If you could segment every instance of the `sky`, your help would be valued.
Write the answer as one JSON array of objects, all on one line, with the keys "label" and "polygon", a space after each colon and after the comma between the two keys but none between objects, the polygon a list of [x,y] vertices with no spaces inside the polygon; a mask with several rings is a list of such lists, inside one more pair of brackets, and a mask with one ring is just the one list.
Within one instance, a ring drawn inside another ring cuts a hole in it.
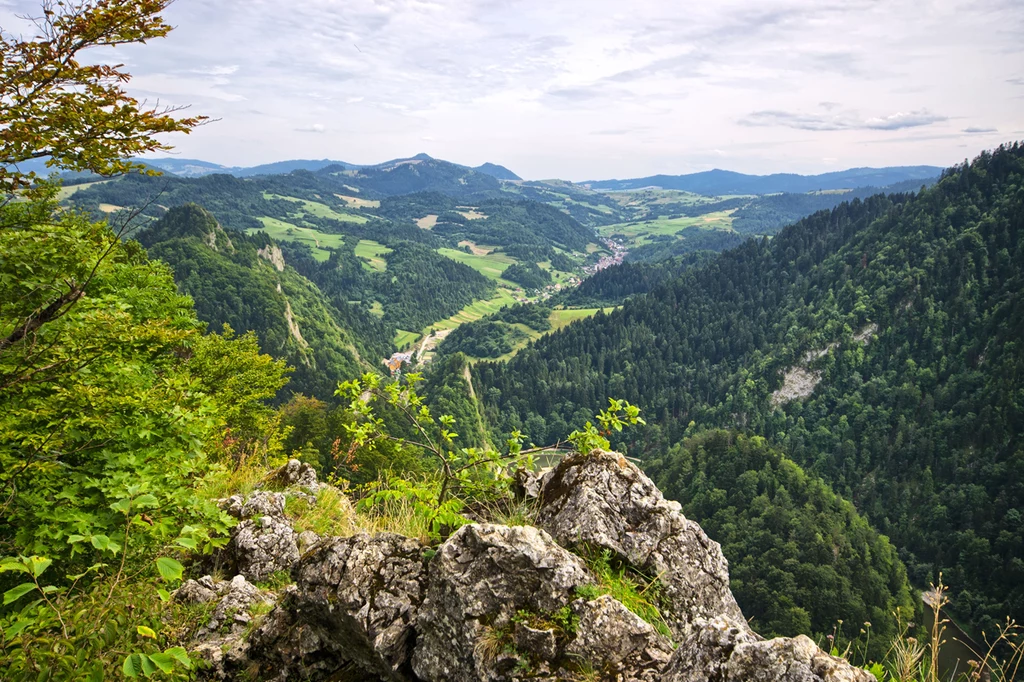
[{"label": "sky", "polygon": [[[499,163],[528,179],[561,178],[575,181],[687,173],[716,168],[761,174],[776,172],[819,173],[861,166],[952,165],[1005,141],[1024,140],[1024,0],[933,1],[929,0],[702,0],[177,0],[164,15],[176,29],[167,37],[143,45],[91,51],[92,60],[126,64],[131,95],[164,105],[191,105],[189,112],[219,119],[187,135],[170,138],[177,156],[241,167],[300,157],[370,164],[422,152],[461,164]],[[14,17],[38,12],[39,0],[0,0],[0,24],[6,32],[22,33],[24,24]]]}]

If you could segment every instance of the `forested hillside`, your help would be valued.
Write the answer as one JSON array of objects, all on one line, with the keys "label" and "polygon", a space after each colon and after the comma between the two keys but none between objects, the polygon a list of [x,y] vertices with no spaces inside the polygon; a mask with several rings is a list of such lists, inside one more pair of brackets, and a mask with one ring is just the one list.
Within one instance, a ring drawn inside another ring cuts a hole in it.
[{"label": "forested hillside", "polygon": [[[429,334],[435,322],[451,327],[523,300],[538,300],[568,282],[575,284],[585,265],[603,255],[593,230],[557,208],[510,193],[499,199],[489,189],[479,195],[466,177],[486,178],[479,187],[496,188],[498,180],[462,166],[419,157],[349,172],[331,168],[243,178],[220,174],[191,178],[132,176],[80,184],[68,190],[66,203],[99,219],[122,220],[135,215],[140,240],[177,269],[180,286],[195,297],[201,317],[216,325],[227,320],[240,331],[255,330],[270,352],[294,361],[296,343],[306,353],[333,352],[319,346],[353,345],[369,367]],[[330,310],[313,316],[342,331],[312,334],[302,341],[286,331],[280,311],[256,301],[301,296],[273,291],[269,278],[255,287],[264,293],[238,301],[239,282],[258,275],[238,269],[241,256],[221,250],[196,233],[188,245],[162,243],[180,235],[166,228],[169,211],[184,205],[200,206],[233,235],[228,240],[260,249],[272,243],[289,267],[283,277],[301,274],[303,296],[325,299]],[[298,390],[328,396],[330,382],[355,365],[346,360],[315,380],[322,383],[314,390],[301,370],[292,385]],[[425,183],[394,184],[408,170]],[[225,267],[234,268],[231,287],[222,287]],[[413,192],[384,196],[381,192]]]},{"label": "forested hillside", "polygon": [[506,365],[482,364],[473,368],[477,394],[485,397],[487,416],[499,430],[524,427],[535,441],[549,440],[580,422],[611,394],[643,406],[650,425],[624,444],[635,455],[652,458],[695,430],[721,426],[761,435],[857,506],[899,550],[915,586],[926,586],[941,571],[953,591],[953,610],[980,631],[1007,616],[1024,617],[1024,529],[1019,522],[1024,499],[1024,395],[1020,382],[1024,363],[1024,147],[1013,143],[946,172],[935,186],[918,195],[877,196],[818,213],[786,229],[772,240],[752,240],[613,312],[573,325],[521,352]]},{"label": "forested hillside", "polygon": [[217,332],[225,324],[239,331],[256,331],[260,348],[296,368],[288,390],[324,397],[332,395],[338,381],[357,374],[367,367],[357,349],[358,338],[348,332],[339,312],[316,286],[293,269],[286,261],[277,245],[263,235],[250,236],[239,232],[223,230],[211,214],[194,204],[188,204],[171,210],[138,237],[151,256],[171,265],[180,291],[193,297],[197,316]]},{"label": "forested hillside", "polygon": [[815,633],[821,638],[839,627],[839,637],[869,639],[861,631],[869,622],[874,643],[871,656],[880,660],[897,630],[893,613],[898,607],[909,621],[915,612],[915,599],[895,548],[864,519],[849,502],[841,499],[819,478],[805,474],[800,467],[758,437],[747,437],[724,431],[711,431],[683,441],[649,459],[645,467],[667,496],[683,501],[684,514],[695,519],[720,544],[729,562],[732,587],[745,615],[760,633],[780,635]]}]

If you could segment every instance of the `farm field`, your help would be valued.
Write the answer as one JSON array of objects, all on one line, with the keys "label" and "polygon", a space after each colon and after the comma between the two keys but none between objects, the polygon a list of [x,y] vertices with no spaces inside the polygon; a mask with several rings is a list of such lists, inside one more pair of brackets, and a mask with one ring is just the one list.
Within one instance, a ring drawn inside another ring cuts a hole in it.
[{"label": "farm field", "polygon": [[391,252],[390,248],[372,240],[360,240],[354,250],[355,255],[363,260],[363,264],[364,268],[382,272],[386,270],[387,264],[383,256]]},{"label": "farm field", "polygon": [[438,248],[438,253],[455,261],[467,265],[486,277],[501,283],[505,283],[512,287],[517,287],[514,283],[501,279],[501,275],[508,266],[517,262],[514,258],[499,252],[491,252],[484,255],[467,253],[459,250],[448,248]]},{"label": "farm field", "polygon": [[100,181],[88,182],[79,184],[60,187],[57,193],[57,200],[62,201],[66,200],[78,191],[101,183],[108,182],[108,180],[98,180]]},{"label": "farm field", "polygon": [[[571,308],[567,309],[553,310],[549,319],[552,325],[552,330],[557,330],[569,325],[575,321],[593,316],[598,312],[599,308]],[[614,306],[602,308],[606,314],[616,309]]]},{"label": "farm field", "polygon": [[428,334],[430,329],[453,329],[464,323],[478,320],[485,316],[496,312],[507,305],[512,305],[516,302],[509,289],[499,286],[495,296],[489,299],[479,300],[467,306],[451,317],[434,323],[423,332]]},{"label": "farm field", "polygon": [[294,203],[301,208],[300,218],[308,214],[313,216],[360,224],[368,222],[368,218],[361,215],[346,212],[340,213],[323,203],[292,197],[268,193],[264,192],[264,197],[268,199],[279,199],[288,201]]},{"label": "farm field", "polygon": [[647,236],[664,235],[673,235],[686,228],[695,226],[708,229],[731,230],[733,210],[714,212],[695,217],[661,218],[648,221],[636,221],[628,223],[622,223],[599,227],[598,231],[602,236],[623,235],[631,242],[637,246],[647,242]]},{"label": "farm field", "polygon": [[[293,241],[306,243],[311,247],[313,256],[317,260],[322,262],[328,260],[330,256],[330,251],[323,247],[338,248],[344,244],[344,235],[324,233],[310,228],[300,226],[274,218],[263,216],[258,219],[264,224],[263,230],[272,238],[279,241]],[[250,234],[257,230],[249,230]]]},{"label": "farm field", "polygon": [[400,350],[415,342],[421,337],[421,333],[402,330],[396,330],[396,334],[393,341],[396,347]]},{"label": "farm field", "polygon": [[[524,333],[527,337],[516,343],[512,351],[495,359],[499,361],[505,361],[511,358],[520,350],[528,344],[545,335],[563,328],[575,321],[587,318],[596,314],[600,308],[577,308],[569,309],[553,310],[549,318],[553,329],[541,333],[523,324],[516,324],[512,325]],[[604,312],[608,313],[614,310],[615,306],[603,308]]]},{"label": "farm field", "polygon": [[357,208],[380,208],[380,200],[370,200],[339,194],[335,194],[336,197],[346,202],[350,207]]}]

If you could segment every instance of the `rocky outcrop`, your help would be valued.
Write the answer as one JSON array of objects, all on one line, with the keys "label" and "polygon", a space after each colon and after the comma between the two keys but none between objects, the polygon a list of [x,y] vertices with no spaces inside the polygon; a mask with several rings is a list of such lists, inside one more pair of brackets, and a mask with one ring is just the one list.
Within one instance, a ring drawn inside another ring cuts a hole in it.
[{"label": "rocky outcrop", "polygon": [[541,509],[537,524],[548,530],[563,546],[610,550],[639,572],[658,579],[661,587],[661,612],[676,638],[683,639],[690,634],[695,622],[722,615],[742,623],[743,617],[729,588],[727,563],[718,544],[709,539],[698,524],[685,518],[678,503],[666,500],[651,480],[637,467],[617,453],[596,451],[587,455],[574,455],[567,458],[543,480],[540,493]]},{"label": "rocky outcrop", "polygon": [[297,459],[291,459],[277,472],[274,478],[275,483],[282,486],[302,489],[315,496],[324,485],[318,482],[316,471],[312,466]]},{"label": "rocky outcrop", "polygon": [[[233,580],[218,582],[208,576],[183,584],[174,599],[196,603],[218,601],[193,650],[209,663],[204,677],[229,680],[352,680],[412,682],[611,680],[623,682],[871,682],[872,676],[822,652],[806,637],[765,640],[748,628],[728,587],[728,568],[719,548],[635,466],[614,452],[570,456],[546,475],[519,475],[520,490],[539,504],[538,527],[475,523],[462,527],[436,548],[390,533],[329,538],[294,531],[285,513],[285,494],[263,491],[223,501],[226,509],[240,518],[221,565],[237,572]],[[603,591],[582,556],[611,555],[615,563],[640,581],[646,576],[664,620],[660,631]],[[273,484],[314,500],[323,491],[312,469],[293,460],[273,477]],[[282,590],[272,611],[254,620],[252,609],[274,598],[249,582],[288,569],[292,583]]]},{"label": "rocky outcrop", "polygon": [[608,679],[631,681],[653,682],[661,679],[661,672],[669,660],[673,651],[670,641],[651,626],[612,597],[606,595],[588,602],[580,600],[573,605],[573,610],[578,619],[575,638],[565,650],[568,655],[582,661],[590,661],[597,664],[597,669]]},{"label": "rocky outcrop", "polygon": [[[541,615],[553,613],[573,601],[575,588],[593,581],[581,559],[557,545],[546,532],[530,527],[513,527],[485,524],[462,527],[442,545],[431,563],[428,590],[416,622],[419,637],[413,656],[413,671],[423,680],[446,680],[450,682],[508,679],[509,668],[519,665],[519,656],[511,651],[504,651],[503,633],[511,633],[513,617],[522,612]],[[548,652],[537,657],[553,656]],[[488,648],[488,639],[495,646]]]},{"label": "rocky outcrop", "polygon": [[219,558],[230,572],[239,574],[254,582],[264,581],[278,571],[288,571],[299,558],[298,545],[298,534],[294,531],[285,514],[285,494],[276,492],[257,491],[243,502],[236,497],[228,499],[227,510],[242,520],[233,530],[231,540]]},{"label": "rocky outcrop", "polygon": [[415,632],[413,626],[425,589],[424,546],[417,541],[393,534],[384,533],[373,536],[363,534],[321,543],[303,557],[291,571],[295,584],[254,635],[250,645],[250,657],[265,679],[310,679],[316,672],[332,673],[348,666],[380,680],[408,680],[410,660]]},{"label": "rocky outcrop", "polygon": [[765,640],[748,630],[744,625],[719,617],[696,627],[692,635],[680,644],[663,674],[662,682],[873,682],[874,676],[822,651],[806,636]]}]

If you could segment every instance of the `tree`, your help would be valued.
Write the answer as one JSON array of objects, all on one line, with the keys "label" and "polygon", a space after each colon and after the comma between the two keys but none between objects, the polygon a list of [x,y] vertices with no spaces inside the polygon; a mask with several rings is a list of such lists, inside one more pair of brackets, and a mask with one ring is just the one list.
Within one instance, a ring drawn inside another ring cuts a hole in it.
[{"label": "tree", "polygon": [[[169,1],[99,0],[75,3],[58,1],[44,5],[37,39],[23,42],[0,34],[3,63],[0,73],[0,185],[7,198],[0,203],[0,556],[0,650],[5,679],[109,679],[117,669],[129,676],[187,670],[191,664],[183,647],[159,649],[156,642],[167,621],[158,601],[171,599],[161,584],[181,580],[182,568],[174,554],[220,546],[232,521],[204,491],[224,474],[211,452],[267,454],[278,446],[277,419],[259,403],[284,382],[284,365],[259,354],[253,337],[204,336],[191,299],[178,293],[168,266],[150,259],[137,242],[124,242],[131,220],[115,227],[57,207],[55,187],[7,165],[49,156],[51,165],[100,173],[122,172],[137,167],[124,156],[165,146],[153,137],[160,132],[186,131],[203,119],[174,119],[168,111],[147,110],[120,88],[129,77],[116,66],[80,66],[77,55],[86,48],[130,43],[164,35],[170,28],[156,15]],[[226,433],[242,436],[228,448]]]},{"label": "tree", "polygon": [[82,63],[82,53],[92,48],[139,43],[165,35],[172,29],[159,15],[174,0],[44,0],[40,17],[31,18],[39,34],[28,40],[0,31],[0,131],[0,191],[8,195],[33,184],[35,172],[22,172],[17,165],[30,160],[48,158],[47,165],[77,171],[89,171],[106,176],[144,168],[127,157],[150,151],[170,149],[169,145],[156,139],[158,134],[189,131],[206,120],[204,116],[177,118],[173,114],[182,107],[150,107],[128,95],[123,86],[131,77],[118,65]]},{"label": "tree", "polygon": [[154,137],[163,132],[188,132],[206,117],[176,119],[171,115],[176,109],[148,109],[121,88],[131,77],[117,65],[81,65],[79,55],[87,49],[137,43],[166,35],[170,28],[159,15],[172,0],[44,0],[42,16],[33,20],[40,34],[28,41],[0,32],[0,131],[0,188],[9,203],[15,190],[31,188],[28,195],[36,201],[4,211],[0,218],[0,231],[20,231],[6,247],[19,246],[21,263],[7,259],[0,266],[8,270],[4,281],[0,327],[0,357],[27,346],[18,363],[8,363],[0,377],[0,389],[31,377],[38,382],[37,372],[54,368],[40,366],[41,348],[36,342],[39,328],[66,315],[85,295],[103,261],[116,251],[116,246],[129,231],[134,214],[127,216],[114,231],[96,225],[77,235],[83,239],[63,240],[65,250],[52,248],[61,228],[54,225],[54,189],[46,183],[34,185],[35,173],[19,171],[18,163],[48,157],[48,165],[79,171],[112,174],[143,168],[124,157],[146,151],[171,148]]}]

